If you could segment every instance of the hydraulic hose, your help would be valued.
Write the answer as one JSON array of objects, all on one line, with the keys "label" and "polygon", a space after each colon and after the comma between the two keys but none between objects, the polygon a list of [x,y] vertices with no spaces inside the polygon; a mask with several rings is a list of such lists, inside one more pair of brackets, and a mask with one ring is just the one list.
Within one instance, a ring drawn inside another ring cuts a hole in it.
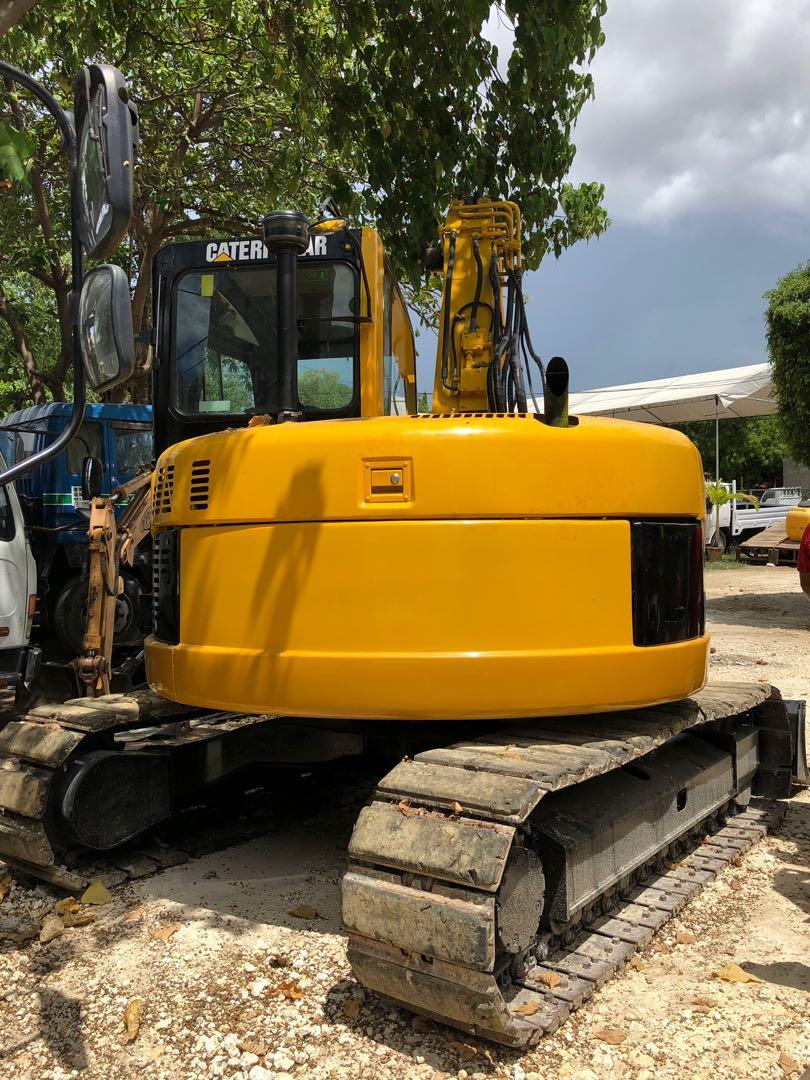
[{"label": "hydraulic hose", "polygon": [[475,331],[478,327],[478,311],[481,299],[482,286],[483,282],[483,265],[480,250],[480,243],[478,237],[472,237],[472,244],[473,255],[476,263],[476,287],[472,307],[469,326],[469,331]]},{"label": "hydraulic hose", "polygon": [[443,312],[442,345],[441,377],[443,388],[454,393],[458,387],[449,383],[449,365],[450,341],[452,332],[450,314],[451,316],[451,297],[455,258],[456,232],[450,232],[447,266],[445,277],[444,308]]}]

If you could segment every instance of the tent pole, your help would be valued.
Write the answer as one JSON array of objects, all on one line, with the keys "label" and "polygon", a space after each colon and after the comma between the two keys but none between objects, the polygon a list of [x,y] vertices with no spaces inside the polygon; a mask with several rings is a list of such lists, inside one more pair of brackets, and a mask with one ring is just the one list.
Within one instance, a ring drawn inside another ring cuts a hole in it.
[{"label": "tent pole", "polygon": [[[716,488],[719,488],[720,481],[719,460],[719,396],[715,394],[715,480]],[[719,523],[720,511],[719,503],[715,504],[715,531],[714,540],[715,544],[719,544],[720,540],[720,527]]]}]

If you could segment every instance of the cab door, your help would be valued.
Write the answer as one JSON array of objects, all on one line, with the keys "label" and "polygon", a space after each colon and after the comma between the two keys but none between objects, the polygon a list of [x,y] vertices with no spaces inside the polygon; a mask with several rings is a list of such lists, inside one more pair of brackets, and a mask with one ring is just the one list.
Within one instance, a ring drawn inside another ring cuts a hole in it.
[{"label": "cab door", "polygon": [[36,570],[25,531],[21,508],[13,486],[0,487],[0,652],[10,649],[19,649],[27,644],[33,615],[33,605],[28,599],[36,595]]}]

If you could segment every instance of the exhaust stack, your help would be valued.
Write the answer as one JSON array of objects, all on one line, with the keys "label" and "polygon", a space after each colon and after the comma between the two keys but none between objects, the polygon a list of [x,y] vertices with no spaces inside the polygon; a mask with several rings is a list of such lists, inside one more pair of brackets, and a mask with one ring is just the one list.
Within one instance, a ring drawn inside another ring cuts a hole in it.
[{"label": "exhaust stack", "polygon": [[276,257],[277,325],[277,347],[279,378],[279,407],[277,422],[301,420],[298,397],[297,374],[298,354],[297,301],[297,258],[309,247],[310,223],[306,216],[296,211],[275,211],[263,219],[263,237],[266,248]]},{"label": "exhaust stack", "polygon": [[569,427],[568,412],[569,380],[569,369],[566,361],[561,356],[554,356],[547,362],[545,374],[544,414],[544,422],[550,426]]}]

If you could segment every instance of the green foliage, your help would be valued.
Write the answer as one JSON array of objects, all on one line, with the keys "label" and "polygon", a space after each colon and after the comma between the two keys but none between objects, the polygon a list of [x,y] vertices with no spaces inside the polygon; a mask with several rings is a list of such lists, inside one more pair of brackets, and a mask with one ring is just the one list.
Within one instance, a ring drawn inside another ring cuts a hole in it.
[{"label": "green foliage", "polygon": [[706,562],[704,566],[704,573],[709,573],[717,571],[741,571],[745,572],[747,569],[747,564],[738,558],[736,552],[728,551],[718,558],[718,559]]},{"label": "green foliage", "polygon": [[810,261],[790,272],[780,279],[775,288],[766,294],[768,304],[765,315],[773,377],[785,439],[791,456],[796,461],[810,466]]},{"label": "green foliage", "polygon": [[32,162],[32,148],[24,134],[18,131],[10,124],[3,121],[0,125],[0,179],[7,181],[6,188],[11,184],[18,184],[28,188],[27,176]]},{"label": "green foliage", "polygon": [[759,502],[756,496],[737,491],[737,493],[723,486],[723,484],[711,483],[706,485],[706,495],[712,505],[719,508],[732,501],[744,501],[748,502],[758,509],[759,507]]},{"label": "green foliage", "polygon": [[323,409],[338,409],[347,405],[351,399],[352,393],[351,387],[341,379],[339,374],[336,370],[310,368],[299,371],[298,380],[298,389],[299,399],[302,405]]},{"label": "green foliage", "polygon": [[[148,323],[151,258],[164,243],[184,236],[256,234],[261,216],[273,207],[295,206],[310,214],[330,194],[354,220],[378,222],[398,272],[424,311],[433,299],[421,283],[421,258],[452,194],[512,197],[522,204],[527,267],[535,267],[544,255],[604,231],[607,224],[600,183],[573,185],[565,180],[574,158],[573,124],[594,89],[587,66],[602,41],[603,0],[501,0],[495,9],[514,26],[514,50],[504,70],[482,29],[492,10],[489,0],[458,0],[453,6],[420,0],[405,6],[373,0],[273,0],[193,0],[159,4],[138,0],[122,5],[93,4],[78,15],[72,0],[41,0],[3,40],[3,58],[39,76],[69,107],[71,77],[88,58],[114,63],[124,71],[140,110],[143,141],[136,176],[136,212],[132,242],[118,256],[137,284],[133,300],[136,332]],[[61,342],[56,356],[36,355],[36,371],[49,376],[51,393],[60,395],[69,364],[67,195],[65,171],[52,121],[29,101],[7,94],[0,98],[0,120],[7,124],[5,171],[15,182],[15,191],[0,194],[0,274],[18,270],[54,291],[50,323],[60,322]],[[26,148],[12,143],[12,132],[25,132]]]},{"label": "green foliage", "polygon": [[[724,474],[735,479],[738,487],[769,486],[780,486],[782,482],[782,462],[788,451],[779,416],[725,420],[720,422],[720,463]],[[713,474],[715,457],[715,421],[681,424],[678,429],[688,436],[698,447],[707,473]]]},{"label": "green foliage", "polygon": [[706,487],[706,495],[709,501],[715,509],[713,517],[713,540],[717,544],[720,534],[719,508],[734,500],[740,500],[748,502],[758,509],[759,501],[755,496],[739,492],[734,492],[727,488],[721,483],[708,483]]},{"label": "green foliage", "polygon": [[[2,299],[18,313],[21,326],[34,354],[53,358],[60,352],[60,335],[54,312],[53,292],[21,271],[1,275]],[[32,402],[32,381],[27,378],[19,350],[8,324],[0,317],[0,417]],[[40,388],[40,401],[52,397],[46,383],[37,384]]]}]

